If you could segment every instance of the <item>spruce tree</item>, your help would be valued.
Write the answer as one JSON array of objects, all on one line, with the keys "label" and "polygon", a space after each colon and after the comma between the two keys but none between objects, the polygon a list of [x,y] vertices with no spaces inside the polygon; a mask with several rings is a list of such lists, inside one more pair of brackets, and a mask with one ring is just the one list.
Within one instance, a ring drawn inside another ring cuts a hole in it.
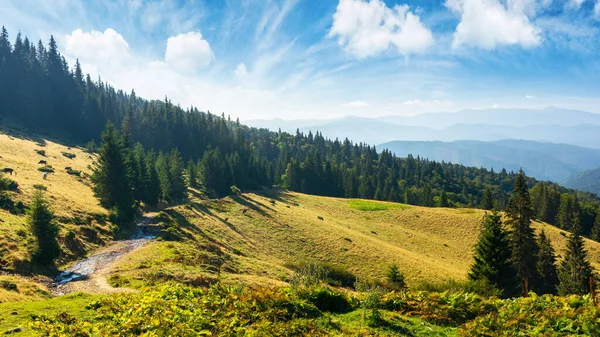
[{"label": "spruce tree", "polygon": [[395,264],[393,264],[393,265],[389,267],[387,274],[387,280],[389,284],[394,290],[398,290],[402,289],[406,287],[405,279],[404,275],[400,272],[399,267]]},{"label": "spruce tree", "polygon": [[494,201],[492,193],[490,189],[486,188],[484,191],[481,204],[481,208],[485,210],[492,210],[494,207]]},{"label": "spruce tree", "polygon": [[116,208],[122,225],[133,218],[134,198],[130,172],[131,168],[128,165],[128,155],[123,142],[123,138],[119,136],[113,125],[109,121],[102,135],[102,145],[98,152],[99,156],[91,178],[94,185],[93,187],[94,195],[100,200],[100,204],[104,207],[110,209]]},{"label": "spruce tree", "polygon": [[449,207],[449,204],[447,195],[445,191],[446,190],[442,190],[438,201],[438,207]]},{"label": "spruce tree", "polygon": [[189,187],[194,188],[197,186],[197,180],[196,165],[193,160],[190,159],[187,166],[188,179],[188,183]]},{"label": "spruce tree", "polygon": [[502,228],[501,217],[496,211],[491,214],[486,213],[482,221],[483,230],[479,237],[479,241],[475,249],[474,262],[468,275],[471,280],[482,280],[498,289],[502,291],[504,297],[508,297],[514,294],[518,283],[515,277],[515,269],[512,262],[512,253],[509,241],[507,235]]},{"label": "spruce tree", "polygon": [[45,265],[51,264],[60,255],[61,250],[57,240],[57,236],[59,232],[59,228],[54,219],[54,215],[48,203],[45,199],[42,191],[36,190],[31,204],[27,212],[27,222],[36,240],[36,247],[33,253],[33,258],[37,263]]},{"label": "spruce tree", "polygon": [[556,259],[554,250],[549,239],[546,235],[544,230],[542,230],[538,238],[538,245],[539,249],[537,267],[537,271],[539,276],[539,280],[536,287],[536,291],[541,294],[555,294],[558,283],[558,279],[556,265]]},{"label": "spruce tree", "polygon": [[509,238],[511,242],[513,255],[512,261],[516,269],[517,276],[521,283],[522,290],[525,295],[528,287],[531,288],[537,277],[537,266],[538,248],[531,222],[534,215],[529,194],[524,172],[521,169],[514,183],[513,195],[509,200],[506,211],[508,218],[507,223],[511,229],[509,234]]},{"label": "spruce tree", "polygon": [[576,227],[570,236],[567,245],[567,251],[563,260],[560,265],[558,272],[559,283],[558,290],[559,295],[563,296],[573,294],[583,295],[589,292],[589,279],[593,274],[593,270],[587,258],[587,253],[584,246],[584,241],[580,234],[580,230]]},{"label": "spruce tree", "polygon": [[178,150],[173,148],[169,156],[169,179],[171,187],[171,197],[178,200],[185,197],[186,188],[185,181],[183,175],[184,167],[184,163]]},{"label": "spruce tree", "polygon": [[597,211],[596,214],[595,219],[591,232],[590,238],[598,242],[600,242],[600,211]]}]

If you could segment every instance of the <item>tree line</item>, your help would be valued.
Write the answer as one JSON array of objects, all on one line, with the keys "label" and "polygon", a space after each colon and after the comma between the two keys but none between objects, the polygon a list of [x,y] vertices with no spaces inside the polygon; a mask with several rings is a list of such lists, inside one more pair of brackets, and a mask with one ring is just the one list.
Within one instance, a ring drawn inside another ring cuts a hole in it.
[{"label": "tree line", "polygon": [[475,249],[474,262],[469,273],[469,278],[474,281],[482,281],[501,291],[503,297],[511,297],[518,294],[527,295],[530,290],[540,294],[557,294],[562,295],[577,294],[582,295],[590,292],[590,283],[596,282],[594,273],[587,257],[578,216],[571,212],[571,233],[568,239],[566,255],[557,267],[555,252],[549,238],[543,229],[537,236],[532,227],[535,212],[532,206],[532,199],[528,190],[522,170],[515,182],[513,195],[509,200],[506,212],[505,231],[501,215],[496,212],[486,214],[483,219],[479,241]]},{"label": "tree line", "polygon": [[[125,219],[130,215],[129,205],[139,201],[154,204],[161,200],[172,201],[182,197],[182,178],[175,178],[186,170],[190,185],[197,187],[209,196],[220,197],[230,194],[233,186],[242,190],[251,190],[276,185],[295,191],[317,195],[384,200],[433,207],[471,207],[506,210],[518,173],[491,170],[429,160],[417,157],[398,158],[388,150],[379,151],[373,146],[348,140],[328,139],[318,132],[292,134],[248,127],[225,116],[200,111],[195,107],[182,108],[167,99],[150,101],[114,88],[99,78],[95,80],[84,74],[78,61],[70,68],[52,36],[47,46],[40,41],[36,44],[18,34],[13,44],[9,41],[8,32],[3,28],[0,34],[0,114],[4,119],[18,122],[27,131],[50,135],[79,144],[105,142],[102,135],[107,121],[114,125],[111,138],[127,138],[116,142],[124,152],[125,170],[128,177],[127,192],[116,197],[100,197],[104,206],[115,208],[115,199],[123,198],[118,207]],[[577,214],[583,234],[600,236],[598,209],[598,197],[592,194],[568,190],[558,185],[525,177],[525,185],[531,189],[534,217],[571,230],[571,221]],[[112,177],[98,175],[94,178],[98,189],[102,189],[102,180],[111,181]]]}]

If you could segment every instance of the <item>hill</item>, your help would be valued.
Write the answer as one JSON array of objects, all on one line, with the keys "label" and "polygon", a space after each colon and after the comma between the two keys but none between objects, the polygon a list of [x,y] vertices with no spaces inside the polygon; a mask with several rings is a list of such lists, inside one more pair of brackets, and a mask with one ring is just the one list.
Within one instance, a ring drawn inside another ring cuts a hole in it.
[{"label": "hill", "polygon": [[521,168],[531,176],[541,180],[548,180],[556,182],[560,182],[576,173],[600,166],[600,150],[591,149],[564,144],[557,144],[518,140],[503,140],[492,142],[468,141],[440,142],[425,142],[395,141],[378,145],[378,149],[387,149],[399,156],[404,157],[410,154],[437,161],[443,161],[457,163],[469,166],[482,167],[498,171],[504,168],[509,171],[517,171]]},{"label": "hill", "polygon": [[597,169],[584,171],[576,174],[564,180],[561,184],[567,187],[572,188],[583,191],[591,192],[600,195],[600,168]]}]

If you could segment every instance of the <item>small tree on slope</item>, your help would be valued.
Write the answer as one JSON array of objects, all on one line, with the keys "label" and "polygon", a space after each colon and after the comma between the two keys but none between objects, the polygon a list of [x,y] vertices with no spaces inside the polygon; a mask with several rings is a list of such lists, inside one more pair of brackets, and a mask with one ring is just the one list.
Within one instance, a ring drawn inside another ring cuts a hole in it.
[{"label": "small tree on slope", "polygon": [[526,296],[527,284],[532,285],[537,279],[537,268],[538,248],[533,230],[531,224],[534,213],[532,207],[524,172],[521,169],[515,181],[513,195],[509,200],[506,212],[508,217],[507,223],[511,228],[509,235],[512,247],[512,260],[516,270],[517,276],[521,283],[522,289],[522,293]]},{"label": "small tree on slope", "polygon": [[506,234],[502,228],[501,216],[496,212],[485,215],[482,221],[483,231],[480,236],[479,241],[475,249],[474,262],[468,275],[471,280],[478,281],[484,281],[492,285],[496,288],[502,291],[503,295],[507,297],[514,294],[518,282],[515,278],[515,269],[511,261],[512,255],[509,241]]},{"label": "small tree on slope", "polygon": [[37,243],[36,247],[33,253],[33,257],[34,261],[40,264],[46,265],[51,264],[60,255],[61,251],[60,247],[57,241],[57,236],[59,232],[59,228],[54,220],[54,215],[47,202],[44,197],[43,192],[39,190],[35,192],[33,200],[27,212],[27,222],[36,239]]},{"label": "small tree on slope", "polygon": [[579,224],[575,224],[573,233],[572,233],[567,243],[567,251],[564,259],[561,263],[558,273],[559,282],[558,291],[559,295],[577,294],[582,295],[588,293],[589,289],[589,279],[592,275],[592,268],[587,258],[587,253],[584,247],[584,241],[580,234]]},{"label": "small tree on slope", "polygon": [[539,276],[539,280],[536,291],[542,294],[555,294],[558,283],[558,278],[557,274],[555,253],[549,239],[543,230],[542,230],[538,238],[538,242],[539,252],[537,264],[537,271]]}]

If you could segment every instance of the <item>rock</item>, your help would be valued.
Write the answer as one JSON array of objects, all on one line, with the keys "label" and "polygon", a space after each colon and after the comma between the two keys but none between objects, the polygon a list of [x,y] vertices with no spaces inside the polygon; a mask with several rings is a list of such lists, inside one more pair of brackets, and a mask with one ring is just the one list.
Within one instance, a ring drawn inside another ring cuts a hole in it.
[{"label": "rock", "polygon": [[5,335],[19,333],[23,331],[23,329],[19,327],[12,329],[5,332],[4,333]]}]

